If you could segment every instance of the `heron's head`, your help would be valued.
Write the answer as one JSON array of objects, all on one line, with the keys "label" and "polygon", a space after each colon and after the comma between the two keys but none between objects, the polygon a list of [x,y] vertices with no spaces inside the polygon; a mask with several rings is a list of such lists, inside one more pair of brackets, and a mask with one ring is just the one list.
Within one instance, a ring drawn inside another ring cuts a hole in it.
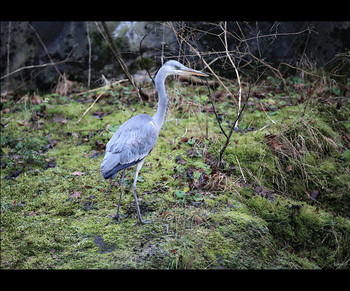
[{"label": "heron's head", "polygon": [[202,72],[186,67],[177,61],[173,60],[170,60],[165,63],[164,63],[163,67],[166,71],[166,74],[169,75],[194,75],[203,76],[207,77],[208,75]]}]

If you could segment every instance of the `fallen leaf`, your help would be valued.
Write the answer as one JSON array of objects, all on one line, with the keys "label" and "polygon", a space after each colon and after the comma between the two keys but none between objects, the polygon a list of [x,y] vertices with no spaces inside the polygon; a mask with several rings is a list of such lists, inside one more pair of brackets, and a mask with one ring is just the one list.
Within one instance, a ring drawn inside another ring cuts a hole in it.
[{"label": "fallen leaf", "polygon": [[282,146],[283,148],[283,144],[281,144],[276,141],[276,142],[271,143],[271,145],[274,151],[278,151],[281,150]]},{"label": "fallen leaf", "polygon": [[71,196],[70,194],[70,198],[77,198],[81,196],[82,192],[80,191],[74,191],[74,192]]},{"label": "fallen leaf", "polygon": [[181,137],[181,141],[185,143],[188,142],[189,139],[187,137],[183,137],[182,139]]},{"label": "fallen leaf", "polygon": [[193,173],[193,169],[191,167],[187,169],[186,174],[189,179],[193,181],[194,179]]},{"label": "fallen leaf", "polygon": [[60,77],[55,91],[60,95],[58,96],[68,96],[71,91],[73,84],[73,82],[69,80],[68,81],[64,72],[63,76]]},{"label": "fallen leaf", "polygon": [[99,118],[100,119],[104,116],[104,112],[101,111],[97,111],[91,114],[94,116],[96,117],[94,118]]},{"label": "fallen leaf", "polygon": [[290,165],[288,165],[285,170],[287,172],[293,171],[292,170],[292,166]]},{"label": "fallen leaf", "polygon": [[31,212],[30,211],[28,215],[31,216],[36,216],[36,212],[32,211]]},{"label": "fallen leaf", "polygon": [[212,98],[216,101],[218,101],[221,97],[225,96],[225,93],[222,91],[217,91],[212,94]]},{"label": "fallen leaf", "polygon": [[53,117],[53,121],[56,122],[60,123],[64,120],[66,120],[59,114],[58,114]]},{"label": "fallen leaf", "polygon": [[265,94],[266,93],[260,92],[255,91],[254,93],[253,91],[253,96],[258,97],[256,98],[262,99],[266,97]]},{"label": "fallen leaf", "polygon": [[40,97],[38,95],[34,95],[29,98],[30,99],[30,103],[35,105],[37,104],[41,104],[41,102],[42,102]]},{"label": "fallen leaf", "polygon": [[99,151],[101,151],[105,149],[105,143],[101,142],[98,140],[96,140],[95,143],[96,146]]},{"label": "fallen leaf", "polygon": [[50,143],[53,148],[56,144],[58,144],[58,141],[53,139],[50,139]]},{"label": "fallen leaf", "polygon": [[75,176],[83,176],[81,175],[85,174],[85,172],[75,171],[77,172],[73,172],[72,175]]},{"label": "fallen leaf", "polygon": [[283,147],[283,144],[279,143],[276,138],[276,135],[270,134],[269,135],[265,135],[266,140],[267,138],[267,143],[272,147],[270,148],[274,151],[278,151],[282,149],[281,148]]},{"label": "fallen leaf", "polygon": [[274,200],[274,194],[273,196],[274,190],[269,190],[266,188],[262,186],[259,186],[255,188],[254,191],[256,194],[264,198],[265,198],[271,202],[275,201]]},{"label": "fallen leaf", "polygon": [[185,165],[187,162],[186,160],[180,158],[182,157],[179,155],[175,158],[176,163],[179,164]]}]

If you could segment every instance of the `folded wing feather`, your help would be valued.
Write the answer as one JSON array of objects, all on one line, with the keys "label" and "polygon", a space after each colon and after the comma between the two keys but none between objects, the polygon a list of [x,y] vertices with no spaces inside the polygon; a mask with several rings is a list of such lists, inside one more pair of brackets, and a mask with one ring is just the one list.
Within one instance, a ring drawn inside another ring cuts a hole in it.
[{"label": "folded wing feather", "polygon": [[156,142],[159,131],[149,115],[143,114],[132,117],[121,125],[106,145],[106,153],[101,165],[101,173],[104,178],[114,178],[120,170],[121,170],[136,164],[146,157],[152,150]]}]

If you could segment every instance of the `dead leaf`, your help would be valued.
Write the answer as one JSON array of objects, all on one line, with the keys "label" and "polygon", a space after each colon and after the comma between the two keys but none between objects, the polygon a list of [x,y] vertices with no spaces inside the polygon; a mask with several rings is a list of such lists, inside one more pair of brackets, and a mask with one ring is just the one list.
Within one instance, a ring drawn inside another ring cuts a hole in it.
[{"label": "dead leaf", "polygon": [[73,82],[69,80],[68,81],[64,72],[63,76],[60,76],[55,92],[59,94],[59,96],[65,96],[69,95],[70,92],[71,94],[73,83]]},{"label": "dead leaf", "polygon": [[187,162],[185,159],[181,159],[181,157],[179,154],[175,159],[176,163],[179,164],[185,165]]},{"label": "dead leaf", "polygon": [[60,114],[58,114],[54,116],[53,121],[59,123],[60,123],[65,120]]},{"label": "dead leaf", "polygon": [[276,138],[276,135],[270,134],[269,135],[265,135],[266,140],[267,138],[267,143],[270,145],[272,150],[276,152],[280,150],[283,146],[283,144],[279,143]]},{"label": "dead leaf", "polygon": [[267,134],[269,135],[265,135],[264,137],[269,140],[277,138],[276,137],[276,135],[272,134]]},{"label": "dead leaf", "polygon": [[266,97],[265,94],[266,93],[260,92],[255,91],[253,94],[254,97],[258,97],[256,98],[262,99]]},{"label": "dead leaf", "polygon": [[293,171],[292,170],[292,166],[290,165],[288,165],[285,170],[287,172]]},{"label": "dead leaf", "polygon": [[26,95],[22,96],[19,100],[19,101],[16,102],[16,104],[23,103],[29,102],[28,101],[29,98],[28,95]]},{"label": "dead leaf", "polygon": [[104,115],[104,112],[100,111],[97,111],[91,114],[97,118],[102,119]]},{"label": "dead leaf", "polygon": [[57,143],[58,145],[58,141],[53,139],[50,139],[50,144],[53,148]]},{"label": "dead leaf", "polygon": [[36,212],[32,211],[31,212],[30,211],[28,215],[31,216],[36,216]]},{"label": "dead leaf", "polygon": [[85,174],[85,172],[75,171],[77,172],[73,172],[72,175],[75,176],[83,176],[81,175]]},{"label": "dead leaf", "polygon": [[256,194],[264,198],[265,198],[271,202],[275,201],[274,200],[274,194],[273,196],[274,190],[269,190],[262,186],[259,186],[255,188],[254,191]]},{"label": "dead leaf", "polygon": [[99,152],[100,151],[104,150],[106,145],[104,144],[106,143],[100,142],[98,139],[97,141],[96,139],[95,144],[97,148]]},{"label": "dead leaf", "polygon": [[272,143],[271,144],[271,148],[272,146],[273,150],[277,152],[277,151],[281,150],[281,149],[283,146],[283,144],[281,144],[276,141]]},{"label": "dead leaf", "polygon": [[40,104],[41,104],[42,100],[41,102],[41,98],[37,95],[32,95],[29,99],[31,104],[35,105]]},{"label": "dead leaf", "polygon": [[82,192],[80,191],[74,191],[74,192],[71,196],[70,194],[70,198],[77,198],[81,196]]}]

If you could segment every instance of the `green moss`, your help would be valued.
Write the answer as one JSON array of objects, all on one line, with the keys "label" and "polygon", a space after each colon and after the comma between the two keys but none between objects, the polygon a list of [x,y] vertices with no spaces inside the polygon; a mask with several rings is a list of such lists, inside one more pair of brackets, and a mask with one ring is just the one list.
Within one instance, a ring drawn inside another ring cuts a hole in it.
[{"label": "green moss", "polygon": [[[315,207],[303,203],[293,204],[292,200],[280,198],[276,202],[272,203],[261,197],[252,197],[248,202],[249,204],[259,216],[266,220],[269,228],[274,237],[287,248],[292,248],[292,251],[303,257],[307,257],[310,261],[314,261],[323,268],[331,268],[335,266],[340,266],[345,267],[348,265],[346,251],[350,246],[347,240],[347,235],[350,225],[348,221],[340,217],[336,217]],[[333,231],[333,235],[329,235],[329,231]],[[341,247],[341,252],[338,251]]]},{"label": "green moss", "polygon": [[[69,98],[65,101],[48,96],[46,117],[30,121],[39,109],[29,104],[8,106],[20,106],[21,112],[3,114],[2,124],[6,124],[1,134],[2,156],[7,157],[18,167],[15,156],[29,154],[31,149],[45,165],[30,163],[18,177],[4,179],[15,169],[8,166],[1,169],[1,218],[2,269],[106,269],[125,268],[147,269],[188,268],[195,269],[349,268],[349,220],[345,215],[349,198],[349,176],[347,172],[348,154],[342,143],[341,135],[344,128],[324,115],[316,117],[313,110],[306,110],[305,117],[301,118],[300,111],[305,104],[278,109],[278,114],[268,115],[277,123],[273,124],[264,112],[246,110],[240,128],[246,130],[233,133],[231,142],[224,156],[226,170],[219,170],[212,166],[209,153],[216,158],[224,140],[213,114],[199,111],[180,99],[192,95],[194,101],[202,106],[201,91],[170,83],[170,97],[174,95],[168,116],[155,147],[142,168],[137,186],[141,212],[144,219],[153,219],[154,223],[135,227],[136,214],[131,187],[135,169],[127,169],[124,195],[121,202],[121,212],[125,217],[119,225],[110,216],[115,213],[120,189],[103,180],[99,172],[104,146],[113,134],[106,130],[106,124],[117,126],[134,115],[145,112],[153,116],[154,108],[129,101],[138,98],[124,100],[124,89],[120,89],[116,106],[114,94],[102,98],[78,125],[76,122],[90,105],[90,101],[77,102]],[[273,151],[264,137],[268,134],[274,134],[280,143],[286,145],[285,151]],[[257,189],[258,185],[265,186],[274,196],[268,201]],[[316,202],[308,199],[305,190],[319,190]],[[301,154],[293,156],[287,151],[288,140]],[[232,101],[220,104],[220,110],[233,114],[229,108]],[[300,135],[305,139],[305,148],[297,148]],[[176,191],[185,192],[185,200],[177,198]],[[308,181],[300,173],[303,164],[306,170]],[[57,141],[45,151],[39,151],[52,141]],[[204,138],[206,121],[208,121],[208,139]],[[102,118],[95,118],[93,112],[103,112]],[[46,167],[47,160],[55,162],[53,167]],[[285,168],[292,164],[292,171],[286,173]],[[192,142],[182,142],[183,137],[189,138]],[[340,118],[346,118],[338,112],[333,112]],[[201,183],[200,178],[203,173],[207,176]],[[65,122],[61,122],[56,116],[61,116]],[[235,171],[228,172],[234,165]],[[185,161],[178,162],[178,156]],[[17,145],[21,140],[23,147]]]}]

